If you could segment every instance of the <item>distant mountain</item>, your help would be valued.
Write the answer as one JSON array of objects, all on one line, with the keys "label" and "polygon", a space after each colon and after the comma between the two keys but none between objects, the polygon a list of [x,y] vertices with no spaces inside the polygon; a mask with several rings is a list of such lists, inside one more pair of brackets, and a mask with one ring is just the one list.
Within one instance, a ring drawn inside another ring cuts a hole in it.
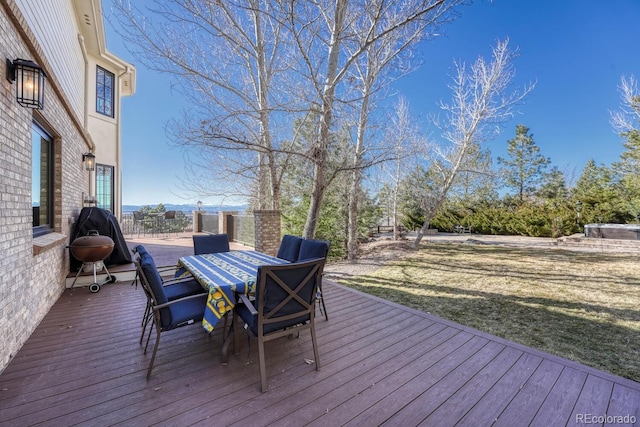
[{"label": "distant mountain", "polygon": [[[239,206],[229,205],[203,205],[201,210],[211,213],[222,211],[235,211],[244,212],[248,206],[244,205]],[[165,211],[173,210],[177,211],[190,212],[198,210],[196,204],[164,204]],[[122,205],[122,212],[132,212],[141,209],[144,205]],[[152,208],[156,207],[158,205],[148,205]]]}]

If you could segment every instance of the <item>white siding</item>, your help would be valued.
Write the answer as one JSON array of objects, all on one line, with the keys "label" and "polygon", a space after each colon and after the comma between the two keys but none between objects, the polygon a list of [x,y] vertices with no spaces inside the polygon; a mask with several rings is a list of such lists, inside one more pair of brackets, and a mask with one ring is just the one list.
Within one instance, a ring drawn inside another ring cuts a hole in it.
[{"label": "white siding", "polygon": [[56,77],[60,82],[63,91],[69,98],[72,107],[78,118],[82,120],[84,113],[84,102],[85,66],[83,56],[78,39],[79,32],[75,18],[75,13],[69,0],[15,0],[39,43],[42,47]]}]

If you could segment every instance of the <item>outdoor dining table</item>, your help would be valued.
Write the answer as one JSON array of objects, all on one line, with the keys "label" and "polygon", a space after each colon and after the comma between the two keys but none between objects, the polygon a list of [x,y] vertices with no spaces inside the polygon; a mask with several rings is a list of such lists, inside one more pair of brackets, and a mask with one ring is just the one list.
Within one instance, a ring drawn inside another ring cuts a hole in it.
[{"label": "outdoor dining table", "polygon": [[208,291],[208,298],[202,323],[204,328],[208,333],[212,332],[218,321],[234,308],[236,301],[236,293],[242,293],[248,295],[255,292],[258,268],[263,265],[287,264],[288,261],[255,251],[235,251],[187,256],[179,258],[177,275],[189,273]]}]

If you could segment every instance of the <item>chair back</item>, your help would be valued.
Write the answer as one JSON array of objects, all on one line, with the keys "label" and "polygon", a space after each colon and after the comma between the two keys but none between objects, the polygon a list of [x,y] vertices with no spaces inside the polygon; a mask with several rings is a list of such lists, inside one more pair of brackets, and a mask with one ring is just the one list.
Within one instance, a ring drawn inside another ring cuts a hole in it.
[{"label": "chair back", "polygon": [[258,281],[256,293],[257,315],[257,332],[263,334],[304,323],[308,321],[313,322],[315,309],[315,298],[325,260],[320,258],[315,260],[281,265],[273,265],[261,266],[258,270]]},{"label": "chair back", "polygon": [[195,255],[210,253],[229,252],[230,248],[229,243],[229,239],[227,234],[218,234],[214,235],[193,235],[194,251]]},{"label": "chair back", "polygon": [[297,261],[303,261],[318,258],[326,258],[329,250],[330,244],[328,241],[308,239],[305,239],[301,242],[297,258]]},{"label": "chair back", "polygon": [[[134,249],[134,262],[144,290],[151,299],[154,305],[159,305],[167,303],[168,299],[164,291],[162,280],[155,263],[152,257],[141,244]],[[172,321],[172,316],[170,308],[166,307],[158,311],[160,317],[157,320],[163,328],[168,328]]]},{"label": "chair back", "polygon": [[134,220],[138,221],[142,221],[143,219],[143,215],[141,211],[133,211],[133,216]]},{"label": "chair back", "polygon": [[283,235],[280,246],[277,255],[278,258],[286,260],[290,262],[295,262],[298,258],[298,254],[301,243],[304,240],[300,237],[291,235]]},{"label": "chair back", "polygon": [[174,220],[176,216],[176,211],[174,210],[169,210],[171,211],[166,211],[164,214],[164,219],[167,220]]}]

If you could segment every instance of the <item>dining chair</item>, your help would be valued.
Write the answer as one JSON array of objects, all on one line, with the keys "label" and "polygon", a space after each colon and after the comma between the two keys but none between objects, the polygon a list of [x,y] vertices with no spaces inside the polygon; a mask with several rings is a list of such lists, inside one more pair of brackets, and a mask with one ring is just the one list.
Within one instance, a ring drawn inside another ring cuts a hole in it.
[{"label": "dining chair", "polygon": [[208,234],[206,235],[193,235],[194,253],[196,255],[211,253],[229,252],[230,248],[228,234]]},{"label": "dining chair", "polygon": [[255,298],[253,302],[244,294],[239,295],[240,303],[234,308],[233,327],[235,352],[237,355],[240,329],[238,318],[243,320],[248,331],[257,338],[262,392],[268,391],[265,356],[265,343],[306,329],[310,330],[316,370],[320,369],[320,365],[315,326],[315,297],[324,262],[324,258],[310,261],[278,265],[267,265],[259,267],[256,287]]},{"label": "dining chair", "polygon": [[[131,250],[134,254],[144,255],[148,255],[149,262],[151,262],[161,277],[163,287],[166,296],[169,301],[175,300],[190,295],[205,294],[209,293],[197,280],[192,277],[184,278],[162,278],[163,271],[171,272],[175,271],[176,266],[164,267],[157,267],[152,257],[143,245],[138,245]],[[152,316],[152,299],[148,292],[145,291],[147,302],[141,325],[142,329],[140,343],[142,342],[146,328]],[[137,285],[140,275],[137,269],[133,284]]]},{"label": "dining chair", "polygon": [[143,235],[146,235],[146,229],[150,226],[150,222],[146,219],[145,220],[144,214],[140,211],[133,211],[133,225],[132,236],[137,230],[137,235],[139,238],[141,230],[143,233]]},{"label": "dining chair", "polygon": [[299,237],[291,235],[283,235],[276,257],[291,262],[296,262],[298,255],[300,246],[303,239]]},{"label": "dining chair", "polygon": [[202,293],[184,296],[170,300],[166,291],[167,286],[163,286],[161,277],[150,254],[137,252],[133,256],[142,286],[151,302],[151,313],[153,322],[149,331],[144,349],[146,355],[152,331],[155,326],[156,334],[154,348],[147,372],[147,379],[150,377],[159,345],[161,333],[192,324],[198,323],[202,320],[207,300],[207,293]]},{"label": "dining chair", "polygon": [[[304,261],[317,258],[322,258],[326,260],[330,246],[330,242],[322,240],[306,239],[302,239],[297,257],[297,261]],[[323,296],[322,279],[319,283],[316,298],[322,315],[323,313],[328,322],[328,314]]]},{"label": "dining chair", "polygon": [[176,211],[174,210],[164,211],[164,216],[162,219],[162,231],[164,235],[169,236],[173,230],[175,226],[176,220]]}]

